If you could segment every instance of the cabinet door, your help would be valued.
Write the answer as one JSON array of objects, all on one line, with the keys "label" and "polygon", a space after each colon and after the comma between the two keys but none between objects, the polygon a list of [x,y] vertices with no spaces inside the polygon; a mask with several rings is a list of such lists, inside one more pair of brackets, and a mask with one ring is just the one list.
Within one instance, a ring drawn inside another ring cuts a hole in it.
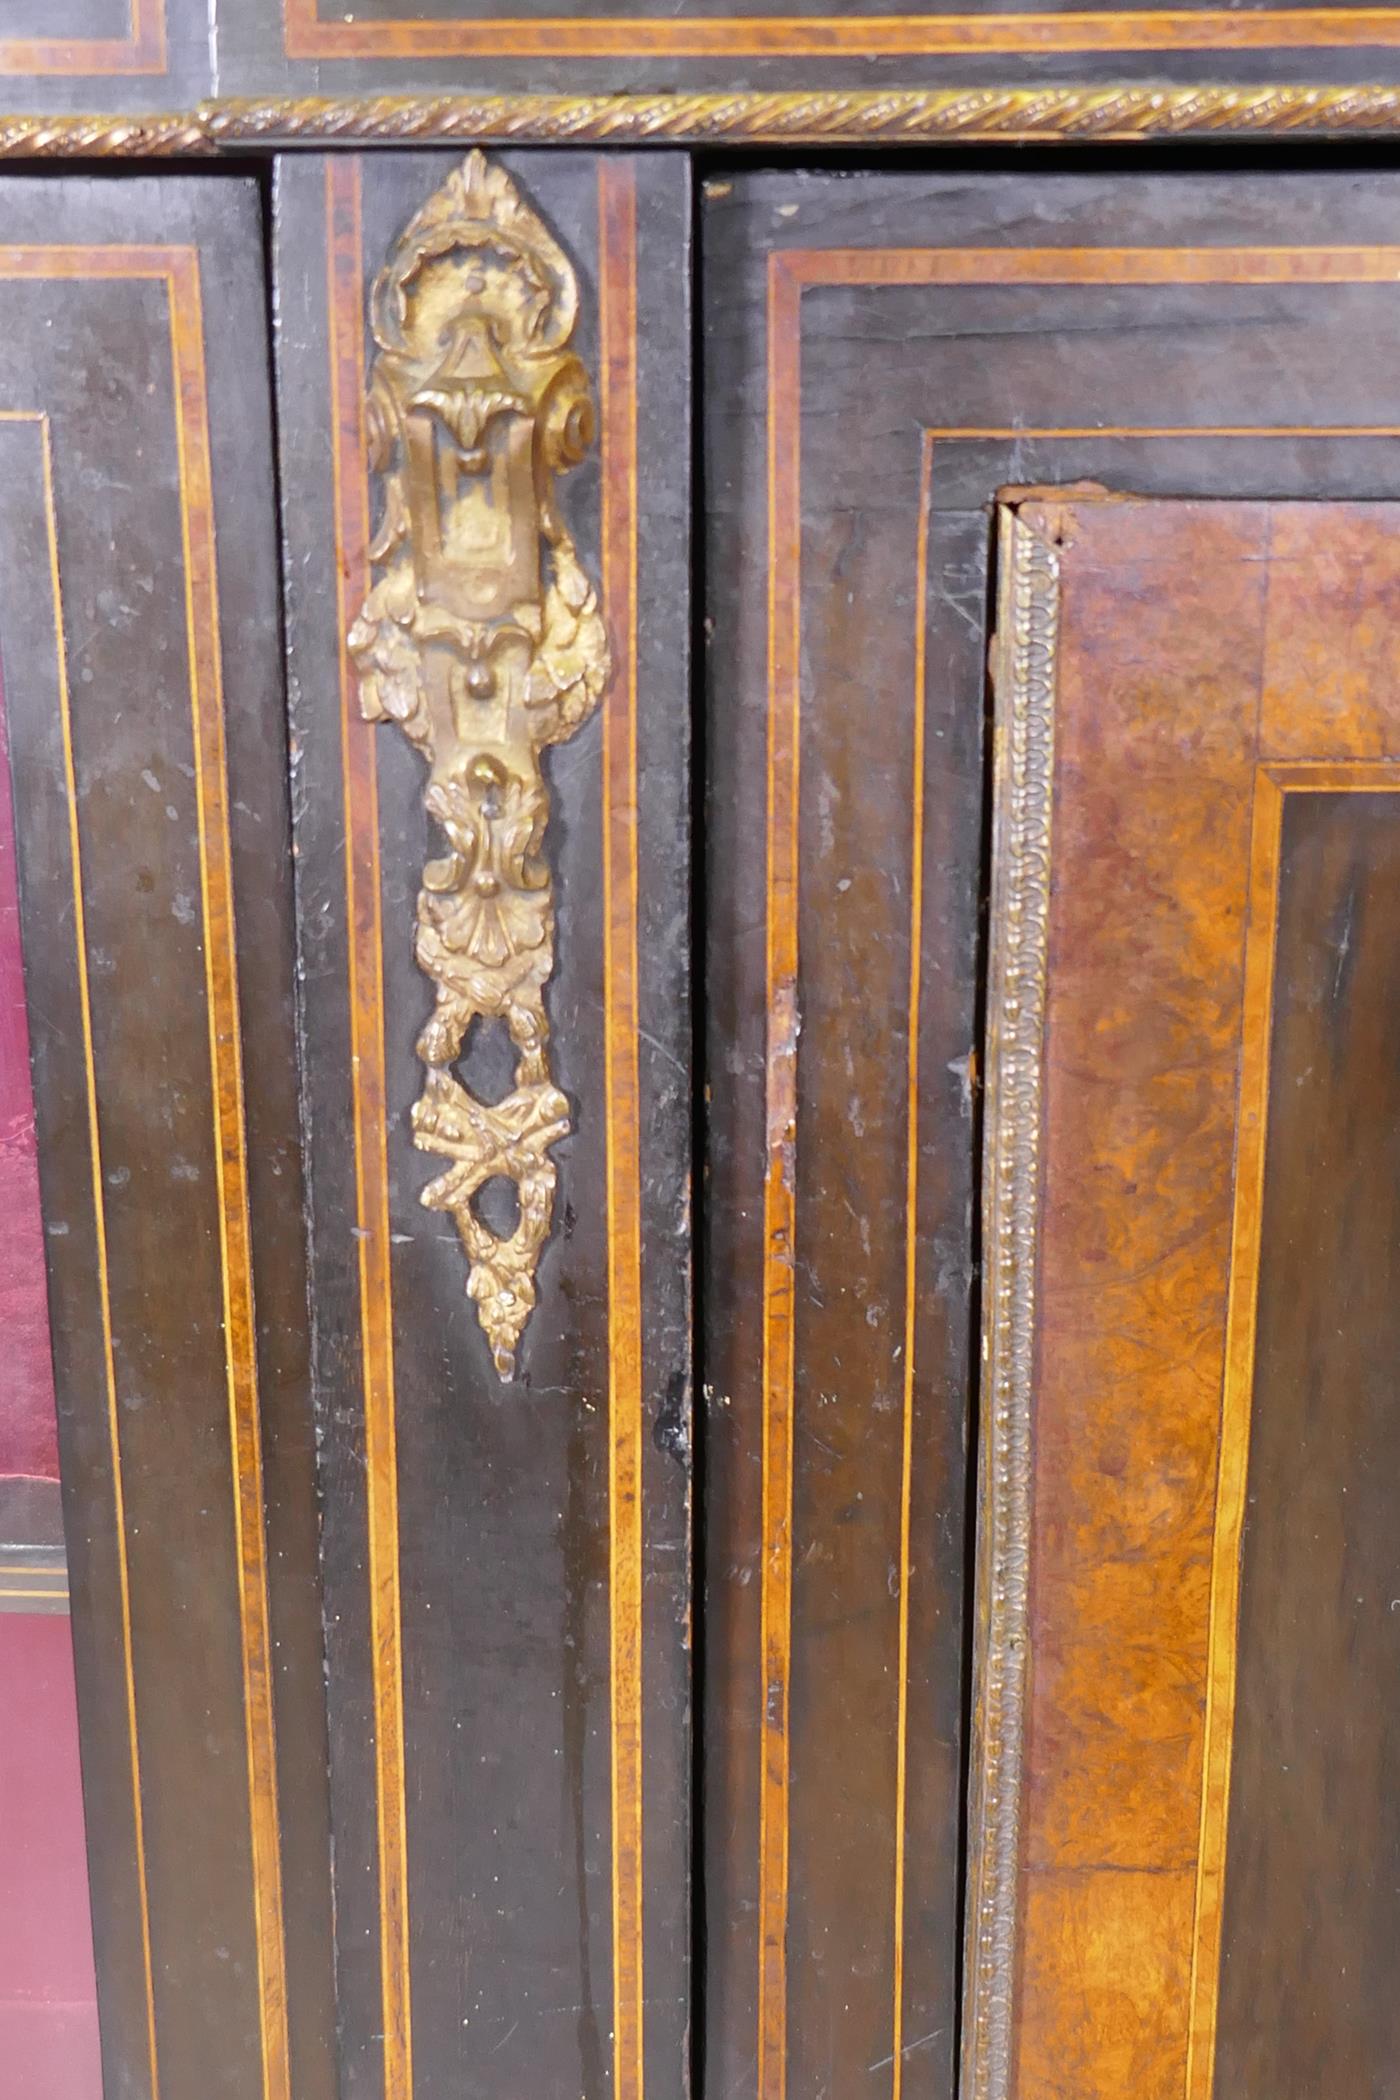
[{"label": "cabinet door", "polygon": [[[1386,496],[1400,493],[1400,387],[1387,347],[1400,323],[1395,184],[1389,177],[763,174],[712,181],[702,210],[709,606],[707,870],[709,1167],[703,1346],[708,1390],[704,1711],[707,2068],[715,2092],[951,2095],[955,2081],[962,1892],[965,1674],[970,1666],[967,1473],[978,1239],[974,1210],[989,502],[1000,485],[1053,478],[1161,494]],[[1003,2093],[1013,1891],[970,1922],[992,1945],[973,2004],[975,2093]],[[1089,2075],[1069,2024],[1027,2057],[1021,2093],[1143,2091],[1144,2039]],[[1067,1916],[1056,1959],[1093,1964],[1135,2028],[1131,1942],[1077,1937]],[[1101,1466],[1123,1457],[1121,1491],[1148,1522],[1167,1484],[1109,1439]],[[1076,1545],[1052,1511],[1042,1559],[1042,1581],[1071,1580]],[[1103,862],[1083,875],[1084,909],[1107,910],[1118,874],[1107,821]],[[1145,1905],[1164,1882],[1105,1873],[1096,1886]],[[1056,1677],[1048,1669],[1033,1740],[1052,1741]],[[1020,1575],[1015,1555],[988,1576],[987,1611]],[[1117,1808],[1111,1763],[1097,1768],[1104,1828]],[[1061,1201],[1094,1193],[1067,1153]],[[1001,1446],[984,1447],[986,1492],[1000,1491]],[[1114,1012],[1115,965],[1106,950],[1100,994]],[[1173,1485],[1205,1510],[1206,1477]],[[977,1878],[1002,1855],[979,1833]],[[1050,1960],[1044,1937],[1026,1942],[1026,1963]],[[1000,1709],[986,1705],[985,1739],[999,1742]],[[1109,1413],[1138,1414],[1115,1386]]]},{"label": "cabinet door", "polygon": [[[5,323],[0,333],[0,656],[19,884],[0,887],[3,1367],[0,1371],[0,1772],[0,2086],[96,2100],[99,2074],[92,2016],[93,1942],[106,2100],[318,2100],[330,2087],[329,1851],[294,1053],[288,829],[259,198],[249,181],[72,179],[0,183]],[[73,1664],[81,1726],[81,1800],[73,1744]],[[84,1821],[91,1890],[90,1936],[81,1867]]]},{"label": "cabinet door", "polygon": [[974,1857],[969,2085],[973,2093],[1299,2100],[1323,2091],[1394,2092],[1400,2035],[1390,1957],[1400,1925],[1395,1477],[1400,1086],[1393,1046],[1400,1007],[1400,512],[1394,505],[1123,502],[1073,494],[1028,501],[1004,515],[996,656],[998,759],[987,1197],[989,1401],[984,1421],[982,1736]]},{"label": "cabinet door", "polygon": [[278,170],[275,261],[305,1096],[329,1674],[342,2088],[347,2100],[402,2100],[435,2092],[600,2094],[682,2090],[688,2014],[689,1314],[688,784],[688,167],[676,158],[421,154],[289,160]]}]

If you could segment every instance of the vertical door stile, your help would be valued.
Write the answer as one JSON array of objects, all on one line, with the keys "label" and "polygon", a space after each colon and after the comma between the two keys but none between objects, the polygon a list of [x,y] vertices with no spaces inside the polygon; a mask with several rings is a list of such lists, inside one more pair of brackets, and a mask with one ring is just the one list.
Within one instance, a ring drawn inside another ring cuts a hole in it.
[{"label": "vertical door stile", "polygon": [[688,167],[659,156],[472,154],[290,160],[278,166],[275,251],[302,996],[337,1876],[342,2075],[347,2095],[406,2100],[450,2084],[642,2095],[682,2082],[688,2037],[689,1789],[688,278]]}]

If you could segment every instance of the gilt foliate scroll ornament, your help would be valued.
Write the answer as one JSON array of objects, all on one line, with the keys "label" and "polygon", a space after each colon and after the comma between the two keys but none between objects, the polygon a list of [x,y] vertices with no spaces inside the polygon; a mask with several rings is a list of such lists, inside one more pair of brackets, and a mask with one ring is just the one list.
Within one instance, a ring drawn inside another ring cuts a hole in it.
[{"label": "gilt foliate scroll ornament", "polygon": [[[512,1377],[521,1334],[536,1299],[535,1268],[551,1227],[556,1171],[549,1149],[570,1130],[570,1105],[551,1077],[544,989],[553,969],[554,897],[545,840],[550,806],[540,753],[573,733],[598,704],[610,665],[597,599],[555,502],[555,474],[580,462],[592,441],[594,417],[588,374],[569,346],[577,317],[578,285],[567,256],[500,167],[474,151],[402,232],[374,288],[371,317],[376,350],[368,396],[368,456],[382,493],[381,521],[369,553],[377,576],[348,638],[365,719],[396,722],[428,762],[425,806],[444,834],[445,852],[425,864],[416,912],[415,958],[436,987],[436,1006],[417,1043],[427,1077],[411,1115],[415,1144],[450,1163],[423,1191],[423,1204],[453,1216],[469,1263],[468,1287],[501,1377]],[[476,1023],[505,1025],[516,1057],[513,1091],[495,1104],[478,1099],[453,1070]],[[502,1236],[478,1212],[479,1191],[498,1176],[515,1186],[519,1222]]]}]

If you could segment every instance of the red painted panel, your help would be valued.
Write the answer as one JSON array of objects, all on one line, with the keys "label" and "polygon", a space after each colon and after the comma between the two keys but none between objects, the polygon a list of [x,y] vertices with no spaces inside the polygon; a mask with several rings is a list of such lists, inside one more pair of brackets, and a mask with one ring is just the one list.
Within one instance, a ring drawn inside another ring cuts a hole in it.
[{"label": "red painted panel", "polygon": [[15,865],[14,815],[6,744],[3,683],[0,678],[0,1329],[5,1345],[0,1367],[0,1474],[58,1478],[54,1391],[49,1350],[46,1289]]},{"label": "red painted panel", "polygon": [[70,1624],[62,1614],[34,1616],[0,1612],[0,2100],[101,2100],[102,2089]]}]

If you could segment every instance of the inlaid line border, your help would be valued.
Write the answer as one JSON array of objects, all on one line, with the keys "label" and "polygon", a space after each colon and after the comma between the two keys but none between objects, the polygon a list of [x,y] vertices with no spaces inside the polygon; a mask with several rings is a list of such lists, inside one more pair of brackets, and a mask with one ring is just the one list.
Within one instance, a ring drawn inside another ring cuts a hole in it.
[{"label": "inlaid line border", "polygon": [[[764,1204],[762,1431],[763,1462],[760,1620],[762,1745],[759,1791],[757,2100],[787,2100],[786,1949],[788,1903],[793,1451],[795,1383],[792,1283],[795,1235],[798,816],[800,794],[801,446],[801,301],[816,286],[1098,285],[1395,283],[1400,277],[1400,247],[1281,246],[1228,248],[774,249],[767,260],[768,661],[766,1166]],[[974,1815],[966,1977],[965,2072],[972,2100],[1005,2100],[1010,2090],[1011,1965],[1014,1942],[1016,1832],[1005,1833],[993,1868],[979,1856],[978,1830],[1006,1809],[1005,1779],[1019,1764],[1020,1689],[1012,1673],[993,1713],[987,1702],[1005,1658],[1024,1637],[1027,1596],[1009,1600],[1004,1587],[1022,1560],[1022,1532],[1011,1525],[998,1561],[985,1567],[978,1592],[991,1600],[979,1625],[978,1709],[974,1719],[973,1785],[984,1807]],[[1325,438],[1394,435],[1388,428],[1190,430],[1164,427],[1131,435]],[[992,1451],[982,1521],[990,1534],[1001,1520],[998,1493],[1012,1481]],[[903,1935],[902,1833],[897,1835],[896,1972]],[[926,430],[923,442],[996,437],[995,430]],[[995,1391],[996,1336],[983,1341],[985,1375]],[[1129,435],[1105,429],[1016,433],[1052,437]],[[1005,1977],[993,1982],[994,1946],[982,1942],[986,1930],[1000,1948]],[[1007,1401],[1029,1415],[1029,1384]],[[902,1700],[897,1774],[903,1770],[905,1705]],[[997,1298],[989,1283],[985,1317],[992,1318]],[[907,1594],[909,1571],[901,1557],[901,1596]],[[914,1375],[906,1364],[906,1414]],[[985,1217],[993,1218],[993,1192],[987,1189]],[[1022,1528],[1028,1553],[1029,1503]],[[906,1468],[901,1500],[911,1492]]]},{"label": "inlaid line border", "polygon": [[11,76],[31,78],[76,76],[119,77],[163,75],[167,69],[167,46],[165,0],[128,0],[130,25],[127,36],[118,38],[15,36],[0,37],[0,82]]},{"label": "inlaid line border", "polygon": [[602,586],[614,666],[603,704],[604,998],[609,1337],[609,1566],[614,2100],[642,2100],[645,2081],[643,1723],[643,1332],[639,969],[638,704],[637,197],[634,161],[603,162],[598,170],[600,395],[602,466]]},{"label": "inlaid line border", "polygon": [[[642,1737],[643,1492],[641,1093],[639,1079],[637,282],[636,168],[626,161],[606,162],[598,172],[600,390],[602,418],[602,573],[615,670],[602,709],[604,1036],[606,1045],[609,1336],[609,1622],[614,2100],[643,2100],[644,2022]],[[325,173],[353,1090],[366,1452],[385,2100],[414,2100],[401,1585],[389,1213],[387,1091],[379,827],[374,726],[360,724],[356,681],[343,639],[369,587],[369,462],[365,421],[363,161],[357,156],[328,157]]]},{"label": "inlaid line border", "polygon": [[1360,759],[1260,760],[1256,768],[1251,829],[1237,1118],[1237,1140],[1218,1466],[1212,1546],[1200,1824],[1193,1921],[1185,2100],[1213,2100],[1237,1675],[1239,1602],[1253,1409],[1257,1311],[1263,1232],[1284,807],[1289,794],[1400,792],[1400,761]]},{"label": "inlaid line border", "polygon": [[366,374],[361,161],[337,156],[325,166],[326,251],[344,844],[358,1287],[365,1460],[382,2048],[382,2089],[386,2100],[413,2100],[413,2054],[395,1367],[389,1204],[388,1127],[377,747],[372,727],[358,722],[356,675],[348,653],[348,631],[370,588],[370,476],[365,418]]},{"label": "inlaid line border", "polygon": [[[178,465],[241,1654],[263,2100],[290,2100],[285,1938],[272,1661],[221,645],[199,251],[174,245],[42,245],[0,247],[0,281],[156,281],[163,283],[169,318],[173,418]],[[58,625],[61,717],[108,1398],[150,2071],[154,2097],[160,2090],[120,1441],[70,699],[53,499],[53,461],[49,418],[34,411],[43,431],[48,552]]]},{"label": "inlaid line border", "polygon": [[146,2067],[150,2075],[152,2100],[159,2100],[159,2073],[139,1733],[136,1706],[129,1563],[109,1271],[104,1173],[98,1104],[72,720],[72,701],[58,544],[51,420],[45,411],[2,410],[0,420],[36,426],[40,441],[45,543],[55,632],[56,672],[73,914],[74,955],[82,1033],[84,1100],[92,1197],[108,1448],[111,1463],[114,1537],[121,1630],[127,1756],[130,1775],[137,1911],[146,2030]]},{"label": "inlaid line border", "polygon": [[659,58],[1027,56],[1059,53],[1390,48],[1400,44],[1400,11],[1390,7],[1328,8],[1074,10],[1058,12],[735,15],[679,20],[653,16],[598,15],[590,18],[477,13],[448,20],[406,15],[371,22],[325,18],[317,0],[282,0],[283,54],[293,60],[604,57]]}]

